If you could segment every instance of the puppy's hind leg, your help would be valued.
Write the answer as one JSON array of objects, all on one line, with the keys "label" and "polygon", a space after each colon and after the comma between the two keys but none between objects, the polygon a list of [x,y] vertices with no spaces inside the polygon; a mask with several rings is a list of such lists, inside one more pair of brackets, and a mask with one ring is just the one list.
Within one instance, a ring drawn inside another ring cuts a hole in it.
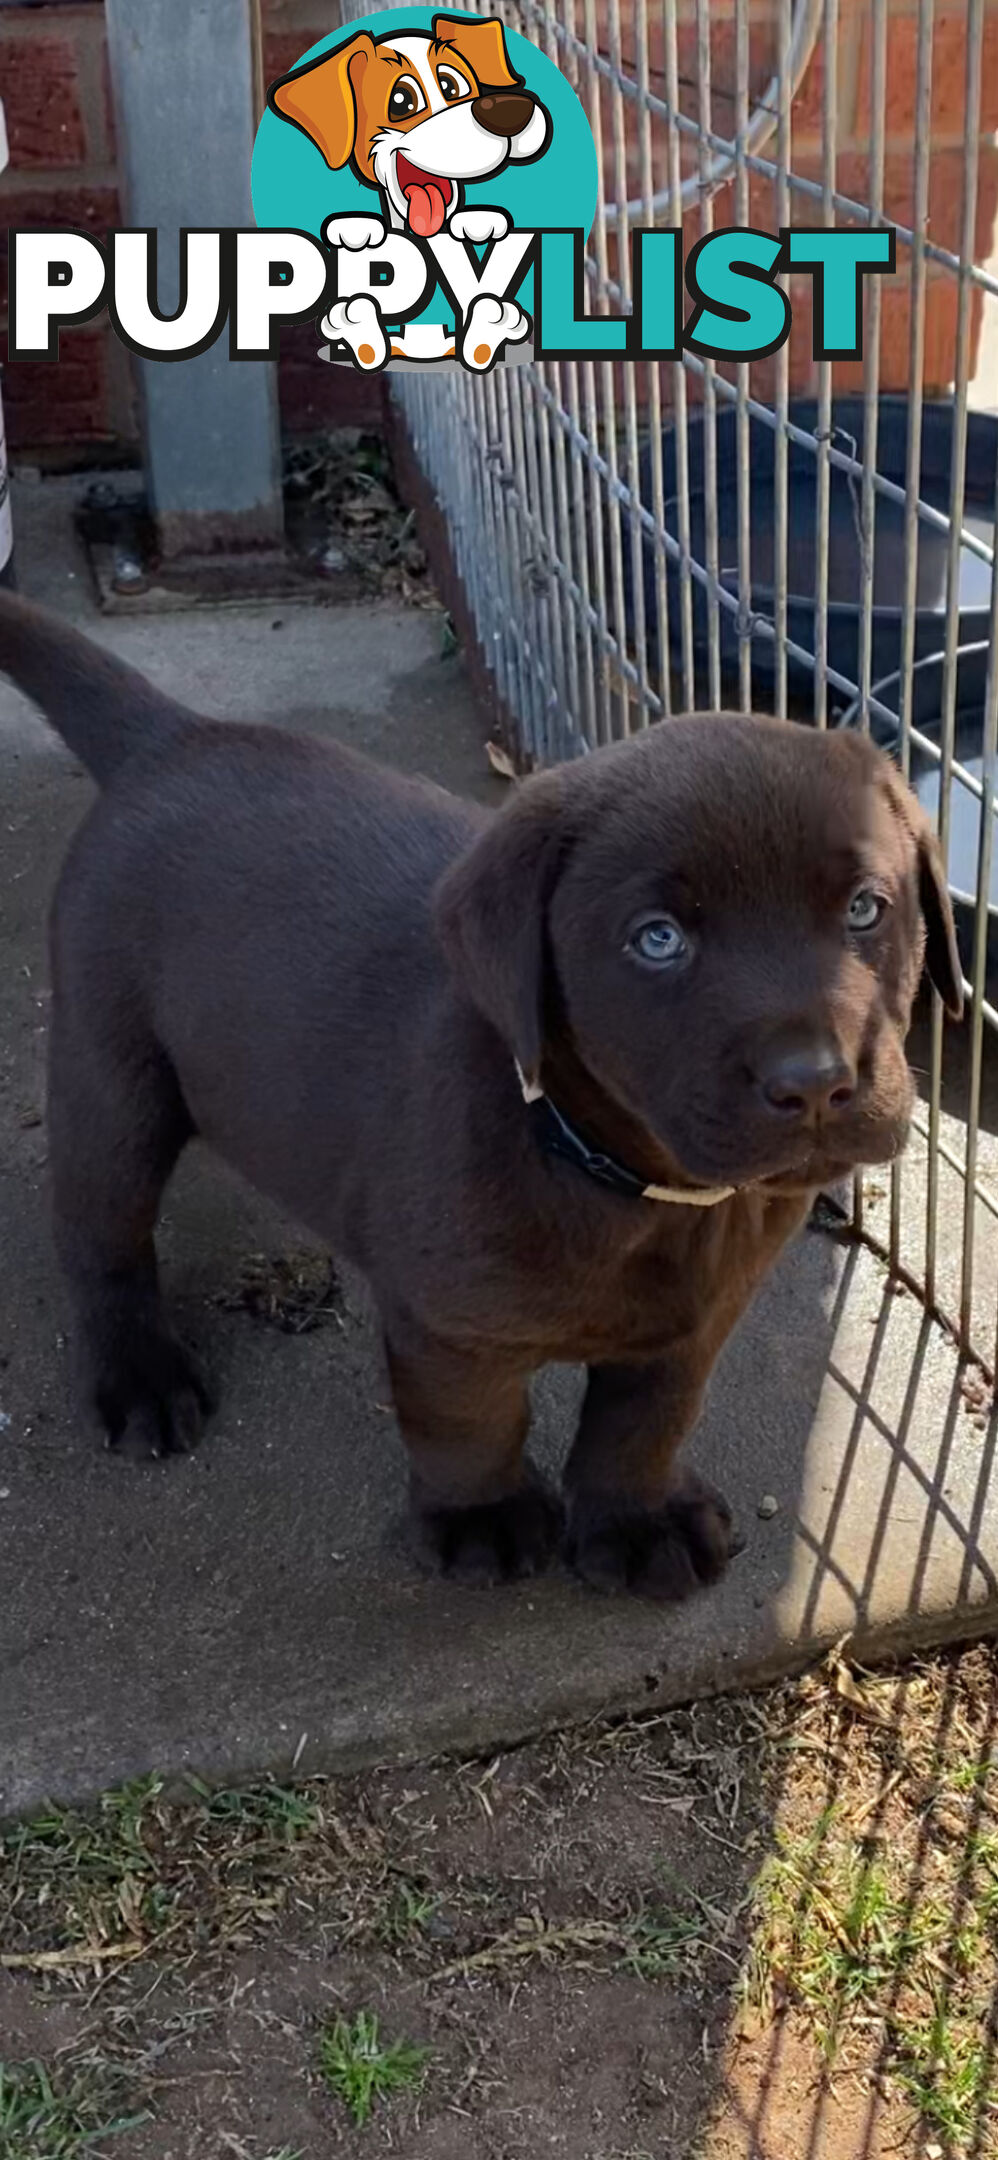
[{"label": "puppy's hind leg", "polygon": [[195,1443],[211,1401],[191,1359],[169,1330],[161,1309],[153,1233],[162,1190],[192,1129],[172,1067],[154,1043],[96,1041],[92,1024],[60,1011],[57,999],[50,1056],[49,1123],[56,1245],[72,1298],[82,1379],[91,1413],[96,1415],[111,1447],[138,1458],[186,1451]]}]

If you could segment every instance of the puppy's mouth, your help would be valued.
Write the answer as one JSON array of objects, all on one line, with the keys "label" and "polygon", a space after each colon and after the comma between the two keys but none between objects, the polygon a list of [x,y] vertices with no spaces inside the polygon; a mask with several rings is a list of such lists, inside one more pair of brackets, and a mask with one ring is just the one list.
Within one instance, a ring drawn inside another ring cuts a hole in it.
[{"label": "puppy's mouth", "polygon": [[418,237],[429,238],[440,232],[455,196],[455,186],[449,177],[428,173],[400,151],[396,159],[396,173],[399,189],[407,204],[407,222]]},{"label": "puppy's mouth", "polygon": [[855,1153],[838,1152],[818,1147],[776,1171],[754,1180],[761,1189],[776,1194],[799,1194],[817,1187],[827,1187],[846,1182],[862,1169],[893,1163],[902,1153],[908,1139],[908,1128],[906,1124],[868,1139]]},{"label": "puppy's mouth", "polygon": [[815,1189],[845,1182],[863,1169],[892,1164],[904,1150],[908,1136],[908,1121],[902,1118],[886,1123],[871,1123],[851,1148],[843,1133],[833,1144],[823,1144],[818,1138],[809,1148],[803,1135],[798,1152],[773,1165],[773,1157],[753,1168],[744,1160],[730,1169],[714,1160],[690,1162],[687,1150],[680,1153],[685,1172],[702,1184],[729,1184],[738,1189],[750,1189],[777,1197],[794,1197]]}]

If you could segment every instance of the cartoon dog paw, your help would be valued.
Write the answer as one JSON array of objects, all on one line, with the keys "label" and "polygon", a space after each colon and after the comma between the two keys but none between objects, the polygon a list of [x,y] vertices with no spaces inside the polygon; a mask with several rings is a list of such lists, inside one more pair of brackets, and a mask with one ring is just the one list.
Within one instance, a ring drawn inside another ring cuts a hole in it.
[{"label": "cartoon dog paw", "polygon": [[490,368],[504,344],[520,342],[530,333],[530,317],[514,302],[502,300],[492,295],[479,295],[471,306],[463,330],[461,344],[461,359],[465,366],[479,372],[485,372]]},{"label": "cartoon dog paw", "polygon": [[323,228],[323,237],[328,245],[353,251],[361,251],[379,246],[384,242],[386,229],[384,223],[376,217],[365,215],[341,215],[328,217]]},{"label": "cartoon dog paw", "polygon": [[455,238],[481,244],[505,237],[510,229],[510,219],[502,209],[482,207],[455,211],[449,222],[447,230]]},{"label": "cartoon dog paw", "polygon": [[361,294],[334,302],[320,325],[321,331],[332,340],[345,341],[359,367],[366,371],[376,370],[384,364],[388,356],[388,345],[381,317],[374,301],[369,295]]}]

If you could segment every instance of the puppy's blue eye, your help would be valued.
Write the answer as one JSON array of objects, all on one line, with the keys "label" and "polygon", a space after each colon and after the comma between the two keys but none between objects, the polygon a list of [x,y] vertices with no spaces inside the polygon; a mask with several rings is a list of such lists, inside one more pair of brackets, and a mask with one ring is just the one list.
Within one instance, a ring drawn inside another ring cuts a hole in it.
[{"label": "puppy's blue eye", "polygon": [[868,932],[877,926],[885,911],[887,904],[886,898],[871,888],[861,888],[853,897],[847,910],[847,924],[852,932]]},{"label": "puppy's blue eye", "polygon": [[651,965],[662,966],[673,963],[685,956],[688,948],[686,939],[680,928],[671,918],[663,917],[647,921],[634,932],[630,941],[632,948],[640,958]]}]

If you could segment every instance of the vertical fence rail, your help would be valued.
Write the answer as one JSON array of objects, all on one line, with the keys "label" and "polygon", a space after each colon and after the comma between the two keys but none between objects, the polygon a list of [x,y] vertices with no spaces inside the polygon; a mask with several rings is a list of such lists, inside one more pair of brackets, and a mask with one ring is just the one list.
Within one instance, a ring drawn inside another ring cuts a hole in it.
[{"label": "vertical fence rail", "polygon": [[[956,386],[954,395],[946,582],[945,653],[941,709],[941,767],[938,829],[942,857],[948,861],[951,817],[952,769],[955,746],[961,533],[964,513],[967,429],[971,285],[968,272],[973,261],[977,209],[979,128],[980,124],[984,13],[983,0],[969,0],[966,57],[966,151],[964,164],[955,363]],[[925,1230],[925,1289],[929,1304],[936,1302],[940,1180],[940,1143],[944,1041],[942,1004],[935,998],[931,1012],[929,1146]]]},{"label": "vertical fence rail", "polygon": [[[630,305],[629,237],[635,225],[683,227],[685,246],[721,224],[897,224],[897,274],[864,281],[864,358],[842,378],[832,360],[801,358],[800,333],[766,362],[732,365],[698,358],[621,365],[524,357],[481,382],[391,370],[390,387],[447,523],[453,555],[500,705],[526,765],[581,754],[677,711],[735,705],[783,711],[803,724],[871,728],[907,770],[915,755],[938,771],[937,829],[945,860],[957,825],[976,831],[976,857],[963,927],[970,1020],[956,1059],[935,997],[925,1025],[915,1143],[883,1193],[858,1181],[854,1222],[952,1324],[964,1348],[993,1366],[998,1308],[998,1118],[988,1059],[998,1022],[988,937],[998,700],[994,653],[978,696],[981,737],[967,766],[961,613],[967,569],[991,581],[989,636],[998,626],[992,518],[983,512],[979,470],[969,513],[968,431],[986,400],[972,384],[982,305],[998,312],[998,251],[982,232],[979,166],[987,75],[985,18],[993,0],[965,0],[966,113],[959,206],[948,224],[934,203],[934,67],[941,33],[952,41],[955,16],[935,0],[868,1],[857,47],[854,11],[833,0],[736,0],[722,14],[703,0],[502,0],[502,19],[556,59],[584,105],[600,154],[600,199],[586,254],[586,304],[591,314],[626,313]],[[898,21],[911,31],[907,60],[915,82],[909,139],[902,144],[888,115]],[[937,574],[941,598],[933,728],[926,719],[922,590]],[[923,426],[942,395],[949,398],[947,468],[927,460]],[[877,664],[885,593],[897,616],[892,677]],[[844,599],[855,611],[854,662],[844,671],[835,627]],[[852,584],[842,587],[842,508],[853,535]],[[767,474],[770,529],[760,536],[754,490]],[[794,491],[810,462],[812,492],[806,526]],[[941,389],[936,353],[945,334],[954,348]],[[807,568],[810,623],[801,603],[800,569]],[[907,425],[898,468],[898,400]],[[898,308],[907,309],[898,374]]]}]

